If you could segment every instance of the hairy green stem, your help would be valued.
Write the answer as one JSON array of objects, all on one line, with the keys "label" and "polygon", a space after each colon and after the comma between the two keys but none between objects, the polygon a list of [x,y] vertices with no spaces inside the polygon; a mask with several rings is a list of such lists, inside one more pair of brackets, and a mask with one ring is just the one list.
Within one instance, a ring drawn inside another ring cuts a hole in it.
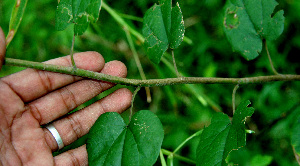
[{"label": "hairy green stem", "polygon": [[156,86],[161,86],[181,84],[243,84],[258,83],[262,83],[278,81],[300,81],[300,75],[292,75],[284,74],[280,75],[262,76],[255,77],[237,78],[229,78],[207,77],[186,77],[174,78],[156,79],[152,79],[144,80],[123,78],[95,72],[81,69],[77,68],[69,67],[55,65],[29,61],[16,59],[6,58],[5,61],[5,65],[17,66],[22,67],[31,68],[39,70],[49,71],[77,76],[88,78],[92,79],[105,81],[113,83],[126,85],[133,86],[149,87]]}]

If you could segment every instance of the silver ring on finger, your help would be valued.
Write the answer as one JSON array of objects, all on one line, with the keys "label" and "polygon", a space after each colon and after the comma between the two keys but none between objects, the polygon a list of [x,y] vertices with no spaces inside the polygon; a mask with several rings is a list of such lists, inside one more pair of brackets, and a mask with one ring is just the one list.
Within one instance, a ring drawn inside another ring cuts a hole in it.
[{"label": "silver ring on finger", "polygon": [[63,148],[64,146],[63,142],[60,135],[56,129],[53,124],[49,124],[47,125],[46,126],[46,127],[53,136],[55,139],[57,143],[59,150]]}]

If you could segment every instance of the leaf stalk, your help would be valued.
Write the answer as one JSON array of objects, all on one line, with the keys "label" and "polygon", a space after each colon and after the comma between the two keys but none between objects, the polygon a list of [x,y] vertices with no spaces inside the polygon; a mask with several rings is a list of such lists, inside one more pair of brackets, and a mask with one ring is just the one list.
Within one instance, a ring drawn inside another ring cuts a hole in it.
[{"label": "leaf stalk", "polygon": [[176,71],[177,77],[181,77],[181,75],[179,73],[176,63],[174,54],[174,50],[173,49],[171,50],[173,62],[175,71]]},{"label": "leaf stalk", "polygon": [[70,54],[72,65],[74,69],[75,71],[77,67],[76,66],[73,54],[74,54],[74,50],[75,38],[75,33],[73,36],[71,49]]},{"label": "leaf stalk", "polygon": [[232,95],[232,102],[233,112],[233,116],[235,112],[235,104],[236,100],[235,102],[236,91],[238,90],[239,86],[239,84],[238,84],[234,87]]},{"label": "leaf stalk", "polygon": [[130,122],[133,114],[133,106],[135,98],[138,92],[141,88],[139,85],[134,92],[132,96],[131,105],[129,118],[129,122]]},{"label": "leaf stalk", "polygon": [[270,64],[272,70],[275,75],[279,75],[279,74],[275,68],[272,60],[268,49],[267,42],[268,41],[264,40],[264,43],[267,54]]}]

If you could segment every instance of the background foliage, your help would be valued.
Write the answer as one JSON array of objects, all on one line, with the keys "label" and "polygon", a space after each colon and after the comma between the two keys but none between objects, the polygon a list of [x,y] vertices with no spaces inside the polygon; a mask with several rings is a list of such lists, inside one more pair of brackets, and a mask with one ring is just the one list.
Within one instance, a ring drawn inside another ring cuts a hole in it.
[{"label": "background foliage", "polygon": [[[225,1],[221,0],[179,0],[185,23],[186,29],[185,36],[191,39],[192,43],[183,42],[181,46],[174,51],[179,71],[186,76],[211,77],[243,77],[273,74],[269,64],[265,49],[256,60],[248,61],[234,53],[226,38],[222,26]],[[277,82],[273,83],[248,85],[240,86],[237,92],[236,99],[237,104],[244,100],[250,100],[256,112],[247,120],[246,127],[256,132],[247,136],[247,146],[241,150],[233,152],[227,161],[246,165],[268,164],[277,165],[297,165],[292,151],[290,136],[292,129],[292,125],[300,114],[300,82]],[[136,97],[134,110],[142,110],[149,109],[158,115],[164,125],[165,137],[162,145],[164,149],[173,150],[188,137],[205,126],[209,125],[212,115],[217,111],[222,111],[232,117],[232,109],[231,96],[234,85],[177,85],[175,86],[157,87],[151,88],[152,100],[151,104],[146,102],[146,95],[145,91],[140,91]],[[24,17],[17,34],[7,50],[7,57],[36,61],[43,61],[63,56],[69,54],[73,35],[73,25],[68,27],[66,31],[55,31],[55,11],[58,1],[48,0],[43,1],[29,1]],[[102,54],[106,61],[117,59],[125,63],[128,69],[128,78],[141,78],[138,71],[123,28],[103,8],[98,22],[91,24],[82,36],[76,37],[75,52],[88,51],[96,51]],[[278,73],[300,74],[300,63],[299,59],[300,43],[300,0],[277,0],[279,4],[274,11],[284,10],[285,22],[284,32],[278,39],[268,44],[271,55]],[[127,23],[141,33],[143,23],[138,20],[126,19],[127,15],[136,16],[142,18],[146,11],[157,1],[151,0],[135,0],[119,1],[107,0],[106,3],[112,8],[123,15]],[[165,55],[165,60],[158,65],[154,65],[147,57],[141,43],[134,39],[139,56],[147,78],[156,78],[177,77],[174,70],[171,66],[171,57]],[[11,0],[0,0],[0,25],[7,34],[11,11],[14,4]],[[194,160],[198,139],[193,139],[178,153]],[[22,68],[4,66],[0,73],[1,77],[18,71]],[[86,106],[113,91],[109,90],[106,94],[99,95],[94,99],[79,108]],[[184,164],[175,160],[175,164]],[[122,87],[118,85],[114,89]],[[123,113],[126,119],[127,113]]]}]

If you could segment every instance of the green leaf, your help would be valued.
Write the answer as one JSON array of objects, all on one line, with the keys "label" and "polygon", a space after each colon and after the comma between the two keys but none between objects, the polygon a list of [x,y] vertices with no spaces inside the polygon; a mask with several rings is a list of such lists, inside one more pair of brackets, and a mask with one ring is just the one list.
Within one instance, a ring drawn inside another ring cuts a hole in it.
[{"label": "green leaf", "polygon": [[62,31],[63,30],[68,26],[73,23],[73,19],[72,4],[72,0],[61,0],[57,7],[56,12],[55,22],[55,26],[56,30]]},{"label": "green leaf", "polygon": [[16,0],[15,4],[13,8],[10,20],[9,26],[9,30],[8,35],[6,41],[6,47],[8,47],[8,46],[14,37],[18,29],[23,17],[26,7],[28,0]]},{"label": "green leaf", "polygon": [[175,49],[180,45],[183,40],[184,36],[184,28],[185,30],[183,19],[182,13],[180,8],[179,3],[176,3],[176,5],[172,10],[172,16],[171,29],[169,33],[169,39],[170,47],[171,49]]},{"label": "green leaf", "polygon": [[99,118],[90,130],[87,142],[87,146],[89,165],[95,165],[99,166],[106,165],[135,165],[137,166],[142,165],[149,166],[154,164],[159,154],[162,142],[164,136],[164,132],[160,121],[156,115],[149,111],[138,111],[132,118],[131,122],[127,126],[124,122],[121,116],[117,113],[111,112],[103,114]]},{"label": "green leaf", "polygon": [[89,23],[92,22],[96,22],[98,19],[101,7],[102,0],[61,0],[57,7],[56,14],[56,30],[63,30],[68,26],[73,23],[75,24],[74,27],[74,31],[75,35],[82,35],[85,31],[87,28]]},{"label": "green leaf", "polygon": [[240,53],[244,57],[248,60],[254,59],[258,56],[262,49],[262,39],[270,40],[274,40],[278,38],[282,33],[284,29],[284,14],[283,9],[279,11],[272,16],[273,11],[278,4],[275,0],[229,0],[225,8],[225,13],[223,25],[225,33],[228,39],[234,50]]},{"label": "green leaf", "polygon": [[213,166],[218,165],[227,165],[225,160],[230,152],[233,150],[236,150],[246,145],[245,121],[246,117],[250,116],[254,113],[254,109],[250,107],[246,107],[250,104],[250,101],[245,101],[239,105],[233,117],[232,123],[229,119],[228,116],[222,113],[216,113],[213,117],[210,126],[204,129],[200,137],[200,141],[197,150],[197,157],[196,159],[197,165]]},{"label": "green leaf", "polygon": [[213,116],[210,126],[204,129],[204,130],[200,137],[200,141],[198,145],[197,152],[197,157],[196,159],[197,165],[202,165],[209,166],[220,165],[222,161],[223,157],[224,150],[226,142],[226,138],[227,138],[230,127],[230,121],[227,115],[220,113],[218,113]]},{"label": "green leaf", "polygon": [[147,54],[152,62],[159,63],[165,51],[169,48],[174,49],[178,47],[181,43],[183,39],[184,35],[184,25],[182,13],[178,3],[177,3],[175,7],[172,7],[172,0],[162,0],[159,5],[155,4],[154,6],[147,10],[144,17],[143,26],[143,34],[145,37],[145,41],[144,45],[146,49]]}]

